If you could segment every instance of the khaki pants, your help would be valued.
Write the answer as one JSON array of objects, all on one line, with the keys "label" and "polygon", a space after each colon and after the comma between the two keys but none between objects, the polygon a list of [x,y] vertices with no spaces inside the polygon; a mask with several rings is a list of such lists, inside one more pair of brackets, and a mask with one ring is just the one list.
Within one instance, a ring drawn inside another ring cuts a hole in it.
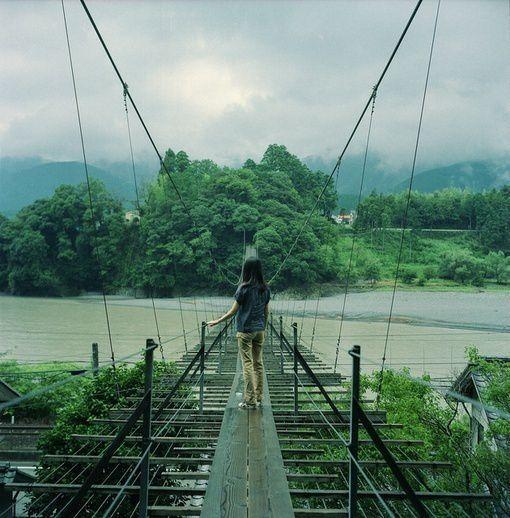
[{"label": "khaki pants", "polygon": [[244,401],[251,404],[262,400],[263,394],[263,379],[264,375],[262,357],[262,348],[264,340],[264,331],[247,333],[237,332],[238,345],[240,350],[243,367],[244,389]]}]

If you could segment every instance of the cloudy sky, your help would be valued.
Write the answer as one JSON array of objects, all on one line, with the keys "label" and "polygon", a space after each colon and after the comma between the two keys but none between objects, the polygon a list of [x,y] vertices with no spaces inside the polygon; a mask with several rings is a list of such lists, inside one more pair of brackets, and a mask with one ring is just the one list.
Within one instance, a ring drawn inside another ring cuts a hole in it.
[{"label": "cloudy sky", "polygon": [[[235,164],[249,156],[257,160],[270,142],[282,143],[299,156],[335,156],[341,148],[415,4],[407,0],[272,1],[88,1],[89,6],[160,148],[184,149],[194,158],[209,157],[223,164]],[[508,156],[510,97],[509,0],[442,0],[419,158],[422,166],[450,163],[461,160]],[[81,159],[60,1],[0,0],[0,150],[3,156],[39,155],[56,160]],[[392,167],[404,167],[410,160],[417,122],[436,5],[436,0],[425,1],[378,94],[371,149]],[[77,0],[65,0],[89,159],[128,160],[129,154],[121,88]],[[149,154],[148,142],[133,118],[135,152],[140,158]],[[365,133],[364,127],[352,147],[353,154],[361,150]]]}]

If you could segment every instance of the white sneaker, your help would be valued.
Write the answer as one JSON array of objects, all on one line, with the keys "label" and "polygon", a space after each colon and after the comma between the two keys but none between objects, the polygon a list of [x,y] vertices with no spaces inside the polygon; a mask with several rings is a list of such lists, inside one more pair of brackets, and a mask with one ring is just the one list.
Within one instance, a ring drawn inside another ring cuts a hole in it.
[{"label": "white sneaker", "polygon": [[252,409],[256,408],[256,404],[246,403],[248,402],[243,401],[238,404],[238,406],[239,408],[244,409]]}]

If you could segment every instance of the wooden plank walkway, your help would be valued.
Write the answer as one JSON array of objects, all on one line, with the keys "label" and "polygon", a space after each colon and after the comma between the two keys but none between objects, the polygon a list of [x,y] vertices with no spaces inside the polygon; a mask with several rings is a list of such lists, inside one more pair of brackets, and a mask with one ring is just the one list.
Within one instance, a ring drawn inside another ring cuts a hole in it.
[{"label": "wooden plank walkway", "polygon": [[245,516],[252,518],[275,517],[294,517],[291,499],[275,424],[266,380],[261,408],[254,410],[239,409],[238,405],[242,398],[243,383],[241,361],[238,357],[235,377],[225,411],[201,515],[205,517],[230,517],[235,518]]}]

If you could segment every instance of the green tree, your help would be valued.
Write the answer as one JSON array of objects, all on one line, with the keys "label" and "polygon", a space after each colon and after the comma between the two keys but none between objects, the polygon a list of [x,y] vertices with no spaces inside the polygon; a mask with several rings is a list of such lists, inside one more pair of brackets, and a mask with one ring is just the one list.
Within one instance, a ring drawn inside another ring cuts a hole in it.
[{"label": "green tree", "polygon": [[470,283],[476,285],[482,285],[485,274],[485,265],[483,261],[475,257],[470,253],[466,251],[461,252],[446,252],[441,256],[439,266],[439,276],[447,279],[451,279],[462,284]]},{"label": "green tree", "polygon": [[506,256],[502,251],[495,252],[491,251],[488,255],[486,259],[486,263],[487,271],[488,275],[496,279],[497,283],[504,284],[508,282],[510,278],[510,257]]}]

